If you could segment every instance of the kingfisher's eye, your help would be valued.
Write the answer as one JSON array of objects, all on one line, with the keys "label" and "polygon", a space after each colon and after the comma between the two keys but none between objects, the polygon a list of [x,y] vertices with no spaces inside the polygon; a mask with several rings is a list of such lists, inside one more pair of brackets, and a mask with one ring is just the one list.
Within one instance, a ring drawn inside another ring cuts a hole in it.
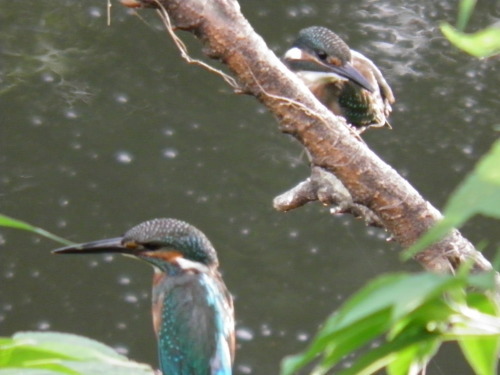
[{"label": "kingfisher's eye", "polygon": [[325,52],[326,51],[321,50],[317,51],[317,56],[322,60],[326,60],[326,59],[328,56],[329,55]]},{"label": "kingfisher's eye", "polygon": [[160,249],[162,247],[161,244],[156,243],[152,242],[153,243],[145,243],[144,242],[143,247],[148,250],[153,251]]}]

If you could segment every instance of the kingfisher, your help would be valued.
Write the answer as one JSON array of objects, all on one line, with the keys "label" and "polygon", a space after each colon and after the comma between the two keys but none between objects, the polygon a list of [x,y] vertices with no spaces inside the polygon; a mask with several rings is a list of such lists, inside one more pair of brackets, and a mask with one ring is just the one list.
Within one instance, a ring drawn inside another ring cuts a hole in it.
[{"label": "kingfisher", "polygon": [[123,236],[70,246],[54,250],[55,254],[120,253],[146,261],[154,267],[152,298],[153,326],[157,337],[160,369],[163,375],[231,375],[235,349],[234,320],[234,312],[232,298],[225,285],[218,270],[218,260],[216,251],[207,237],[198,229],[183,221],[170,218],[160,218],[141,223],[127,231]]},{"label": "kingfisher", "polygon": [[361,133],[369,127],[391,127],[387,119],[392,110],[391,105],[395,100],[392,90],[376,65],[369,59],[359,52],[350,49],[346,43],[336,34],[327,28],[319,26],[312,26],[301,30],[292,46],[284,55],[284,62],[306,85],[318,99],[333,113],[343,117]]}]

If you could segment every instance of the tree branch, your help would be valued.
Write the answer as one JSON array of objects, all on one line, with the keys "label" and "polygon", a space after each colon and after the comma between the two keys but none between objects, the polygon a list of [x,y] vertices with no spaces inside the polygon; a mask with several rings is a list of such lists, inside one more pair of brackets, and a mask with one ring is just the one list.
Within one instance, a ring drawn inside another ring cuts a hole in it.
[{"label": "tree branch", "polygon": [[[341,212],[348,212],[362,217],[370,224],[384,227],[402,247],[408,247],[413,243],[442,217],[439,211],[423,198],[404,178],[372,152],[353,130],[347,126],[343,118],[335,116],[319,103],[302,82],[284,66],[242,15],[237,0],[124,0],[125,6],[164,7],[176,28],[193,32],[203,43],[205,54],[226,64],[237,79],[244,92],[253,95],[277,117],[282,132],[292,135],[308,150],[313,168],[312,176],[285,195],[275,199],[275,206],[282,210],[288,210],[314,200],[338,206]],[[491,264],[455,229],[450,235],[414,257],[427,269],[442,272],[452,271],[465,262],[472,261],[474,270],[491,270]],[[319,172],[315,167],[331,172],[346,189],[343,193],[332,180]]]}]

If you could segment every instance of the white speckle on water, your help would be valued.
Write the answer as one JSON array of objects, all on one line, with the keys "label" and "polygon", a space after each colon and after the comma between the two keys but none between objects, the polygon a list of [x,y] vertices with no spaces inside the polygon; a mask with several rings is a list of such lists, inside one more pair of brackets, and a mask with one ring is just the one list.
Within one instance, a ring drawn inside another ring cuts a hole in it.
[{"label": "white speckle on water", "polygon": [[178,152],[176,149],[172,148],[165,148],[162,152],[163,156],[167,159],[173,159],[177,157],[178,156]]},{"label": "white speckle on water", "polygon": [[123,164],[130,164],[133,160],[134,159],[132,154],[130,152],[124,151],[118,151],[115,155],[116,160],[120,163]]},{"label": "white speckle on water", "polygon": [[129,97],[125,94],[123,93],[118,93],[120,94],[115,94],[115,99],[117,103],[123,104],[128,102],[129,101]]},{"label": "white speckle on water", "polygon": [[72,109],[68,109],[64,112],[64,116],[69,119],[74,119],[78,118],[78,115],[76,111]]},{"label": "white speckle on water", "polygon": [[236,338],[237,336],[238,340],[245,341],[249,341],[253,339],[254,337],[254,335],[251,329],[247,328],[238,328],[236,331]]},{"label": "white speckle on water", "polygon": [[129,285],[131,283],[131,279],[129,277],[125,276],[121,276],[120,278],[119,276],[118,283],[121,285]]},{"label": "white speckle on water", "polygon": [[36,327],[37,327],[38,330],[46,330],[50,329],[51,325],[48,321],[41,321],[39,322],[38,322]]},{"label": "white speckle on water", "polygon": [[102,17],[102,10],[99,8],[94,6],[89,8],[89,15],[94,18],[98,18]]},{"label": "white speckle on water", "polygon": [[251,374],[253,371],[251,367],[251,366],[240,364],[237,368],[238,372],[242,374]]},{"label": "white speckle on water", "polygon": [[262,336],[267,337],[271,335],[272,333],[272,331],[270,327],[266,324],[262,324],[260,328],[260,332]]},{"label": "white speckle on water", "polygon": [[137,303],[138,301],[138,297],[136,295],[132,294],[126,294],[124,298],[125,302],[130,303]]},{"label": "white speckle on water", "polygon": [[308,334],[304,332],[301,332],[297,334],[297,337],[296,335],[298,341],[303,342],[307,341],[309,339],[309,335]]}]

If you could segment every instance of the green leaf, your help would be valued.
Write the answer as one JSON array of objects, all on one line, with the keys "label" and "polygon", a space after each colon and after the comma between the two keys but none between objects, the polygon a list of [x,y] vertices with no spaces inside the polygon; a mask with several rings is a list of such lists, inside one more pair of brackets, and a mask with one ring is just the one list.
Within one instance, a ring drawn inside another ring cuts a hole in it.
[{"label": "green leaf", "polygon": [[464,33],[458,30],[448,23],[442,23],[440,26],[441,31],[450,42],[458,48],[468,53],[473,56],[481,58],[490,57],[500,53],[500,27],[496,26],[492,26],[473,33]]},{"label": "green leaf", "polygon": [[17,368],[18,369],[0,369],[0,375],[60,375],[64,372],[42,369],[29,369],[25,368],[21,369]]},{"label": "green leaf", "polygon": [[335,365],[346,355],[360,348],[384,333],[390,328],[391,316],[390,309],[384,309],[379,312],[365,318],[352,325],[323,339],[328,340],[328,344],[324,350],[324,356],[321,363],[321,367],[328,369]]},{"label": "green leaf", "polygon": [[119,354],[111,348],[94,340],[75,335],[53,332],[22,332],[14,335],[12,339],[6,338],[0,338],[0,375],[14,374],[39,375],[67,374],[72,375],[154,375],[154,371],[147,365],[136,363]]},{"label": "green leaf", "polygon": [[[295,373],[319,355],[325,355],[321,364],[321,369],[331,368],[347,353],[363,346],[384,332],[388,331],[391,326],[419,308],[433,298],[440,297],[443,292],[463,288],[466,283],[466,279],[445,275],[426,273],[414,274],[394,274],[382,276],[371,282],[347,301],[335,314],[331,316],[313,340],[308,349],[303,353],[286,358],[282,363],[282,374],[287,375]],[[435,311],[441,319],[446,310],[440,308]],[[406,326],[402,324],[402,329]],[[317,373],[322,373],[319,369]]]},{"label": "green leaf", "polygon": [[70,241],[49,232],[43,229],[33,226],[30,224],[23,221],[17,220],[2,214],[0,214],[0,226],[8,227],[18,229],[29,231],[45,237],[57,242],[67,246],[74,245],[74,243]]},{"label": "green leaf", "polygon": [[458,342],[466,359],[474,370],[476,375],[497,375],[497,359],[500,352],[500,336],[485,336],[475,337],[467,336],[459,339]]},{"label": "green leaf", "polygon": [[476,4],[477,0],[461,0],[459,6],[459,11],[457,19],[457,29],[461,31],[464,31]]},{"label": "green leaf", "polygon": [[428,340],[423,340],[399,350],[396,355],[393,356],[393,360],[387,365],[387,373],[390,375],[402,375],[415,374],[422,370],[433,355],[434,356],[442,342],[443,341],[437,336]]},{"label": "green leaf", "polygon": [[477,214],[481,214],[494,218],[500,218],[500,167],[500,140],[497,140],[493,145],[492,149],[479,161],[475,168],[457,188],[448,201],[444,209],[445,218],[439,222],[412,246],[402,253],[402,258],[406,260],[442,238],[454,227],[458,228],[471,217]]},{"label": "green leaf", "polygon": [[13,338],[22,342],[34,344],[39,348],[57,353],[62,357],[69,359],[80,360],[94,359],[103,360],[128,360],[125,356],[119,354],[112,348],[95,340],[88,338],[72,334],[55,332],[34,332],[29,331],[16,333]]},{"label": "green leaf", "polygon": [[[433,353],[436,347],[439,343],[440,339],[438,335],[431,334],[425,331],[419,330],[410,330],[397,337],[393,340],[371,350],[362,356],[348,369],[341,371],[339,375],[367,375],[372,374],[396,360],[401,351],[409,350],[422,355],[422,350],[427,354],[431,348]],[[421,362],[421,358],[417,357],[409,365],[417,361]],[[393,368],[394,372],[397,369]],[[408,375],[408,372],[403,373]]]}]

